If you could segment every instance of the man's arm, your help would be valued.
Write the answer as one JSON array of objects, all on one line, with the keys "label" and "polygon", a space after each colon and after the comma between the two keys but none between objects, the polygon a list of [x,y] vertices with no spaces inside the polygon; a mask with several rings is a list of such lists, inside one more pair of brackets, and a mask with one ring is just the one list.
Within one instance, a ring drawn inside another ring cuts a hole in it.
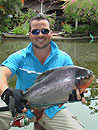
[{"label": "man's arm", "polygon": [[8,87],[8,79],[12,74],[11,70],[8,68],[4,66],[1,66],[0,69],[0,95],[2,95],[2,94]]},{"label": "man's arm", "polygon": [[[13,116],[15,116],[17,113],[18,112],[20,113],[24,111],[26,111],[28,110],[24,108],[25,103],[26,105],[27,100],[26,100],[22,97],[23,91],[19,89],[12,89],[8,87],[8,79],[12,74],[11,70],[8,68],[4,66],[1,66],[0,69],[0,94],[1,98],[8,106],[11,111]],[[13,99],[14,102],[12,103],[11,99]],[[13,106],[12,108],[13,104],[15,104],[14,107]],[[23,104],[24,102],[24,106]]]}]

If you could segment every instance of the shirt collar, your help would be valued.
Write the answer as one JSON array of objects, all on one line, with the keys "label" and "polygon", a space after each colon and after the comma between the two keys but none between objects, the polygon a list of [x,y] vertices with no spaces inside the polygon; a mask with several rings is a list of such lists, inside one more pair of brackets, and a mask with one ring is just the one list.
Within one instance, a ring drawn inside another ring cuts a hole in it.
[{"label": "shirt collar", "polygon": [[26,51],[26,53],[32,53],[33,50],[32,46],[32,42],[29,42],[31,43],[27,46]]},{"label": "shirt collar", "polygon": [[55,42],[51,41],[50,43],[51,47],[51,54],[49,55],[53,56],[57,55],[59,52],[59,50],[57,44]]}]

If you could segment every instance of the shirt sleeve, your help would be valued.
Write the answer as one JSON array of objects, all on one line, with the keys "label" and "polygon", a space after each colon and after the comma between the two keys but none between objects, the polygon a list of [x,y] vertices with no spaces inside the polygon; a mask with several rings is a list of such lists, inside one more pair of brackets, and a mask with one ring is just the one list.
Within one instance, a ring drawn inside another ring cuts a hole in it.
[{"label": "shirt sleeve", "polygon": [[21,63],[19,61],[21,60],[21,56],[18,55],[20,54],[14,53],[10,55],[1,65],[1,66],[5,66],[9,68],[11,70],[12,74],[11,78],[14,74],[15,74],[19,67],[19,63]]},{"label": "shirt sleeve", "polygon": [[65,66],[72,66],[73,64],[72,58],[71,58],[69,54],[61,50],[60,51],[59,55],[60,53],[60,59],[62,62],[64,67]]},{"label": "shirt sleeve", "polygon": [[72,66],[73,64],[72,58],[67,54],[66,53],[66,57],[64,62],[64,66]]}]

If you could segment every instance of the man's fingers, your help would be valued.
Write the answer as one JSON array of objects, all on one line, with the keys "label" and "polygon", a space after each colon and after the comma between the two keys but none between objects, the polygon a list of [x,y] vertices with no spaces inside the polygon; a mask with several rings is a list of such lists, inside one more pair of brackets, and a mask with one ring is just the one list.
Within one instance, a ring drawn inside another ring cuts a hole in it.
[{"label": "man's fingers", "polygon": [[23,112],[27,112],[28,110],[29,109],[25,108],[21,111]]},{"label": "man's fingers", "polygon": [[84,105],[86,102],[86,100],[84,96],[82,98],[81,95],[81,90],[82,92],[83,93],[87,93],[89,91],[85,89],[84,91],[84,89],[78,90],[80,89],[76,89],[77,100],[81,100],[81,101]]},{"label": "man's fingers", "polygon": [[83,96],[81,100],[82,104],[85,104],[86,102],[86,100]]},{"label": "man's fingers", "polygon": [[76,92],[77,100],[81,100],[81,96],[79,90],[80,89],[76,89]]}]

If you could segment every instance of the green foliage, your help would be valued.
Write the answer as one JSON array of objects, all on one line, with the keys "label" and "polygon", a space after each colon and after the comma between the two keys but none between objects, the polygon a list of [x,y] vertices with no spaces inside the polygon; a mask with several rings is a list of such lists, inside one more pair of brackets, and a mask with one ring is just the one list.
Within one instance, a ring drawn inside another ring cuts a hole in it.
[{"label": "green foliage", "polygon": [[17,15],[16,13],[15,17],[16,21],[18,25],[19,26],[15,26],[13,30],[12,29],[13,33],[18,34],[27,34],[29,31],[29,22],[31,18],[37,15],[36,12],[31,9],[27,9],[29,10],[25,13],[22,13],[21,11],[20,15]]},{"label": "green foliage", "polygon": [[21,0],[0,0],[0,19],[1,17],[0,24],[0,31],[4,31],[2,32],[6,31],[4,32],[8,31],[8,30],[11,25],[11,21],[12,23],[11,18],[9,15],[13,15],[12,16],[16,13],[18,13],[19,15],[20,10],[22,7],[22,5]]},{"label": "green foliage", "polygon": [[96,24],[97,25],[93,24],[90,25],[86,24],[82,24],[84,25],[79,25],[77,29],[75,28],[72,29],[72,33],[77,34],[77,33],[86,35],[90,35],[90,34],[94,35],[98,35],[98,25]]},{"label": "green foliage", "polygon": [[0,36],[2,34],[1,30],[0,32]]},{"label": "green foliage", "polygon": [[64,32],[69,33],[71,33],[71,25],[70,25],[65,22],[66,23],[62,23],[62,27]]},{"label": "green foliage", "polygon": [[[20,13],[22,14],[18,17],[17,15],[17,18],[18,26],[15,26],[13,30],[12,29],[13,33],[18,34],[27,34],[29,31],[29,23],[30,19],[34,17],[35,16],[37,16],[36,11],[32,10],[33,9],[28,9],[28,12],[24,13]],[[50,16],[51,15],[46,15],[44,16],[48,18],[50,22],[51,28],[52,30],[54,28],[55,18],[56,14],[54,13]]]},{"label": "green foliage", "polygon": [[10,29],[7,28],[10,28],[11,24],[11,18],[9,16],[5,16],[0,22],[0,31],[5,32],[6,32]]},{"label": "green foliage", "polygon": [[89,27],[89,32],[94,35],[98,35],[98,24],[91,24]]},{"label": "green foliage", "polygon": [[29,23],[26,21],[24,24],[20,25],[19,24],[16,28],[15,26],[13,30],[12,30],[14,34],[22,34],[26,35],[28,33],[29,29]]},{"label": "green foliage", "polygon": [[87,24],[82,25],[78,26],[77,30],[75,27],[72,32],[73,33],[77,33],[84,34],[88,35],[89,29],[90,26]]},{"label": "green foliage", "polygon": [[56,18],[56,13],[52,13],[51,15],[47,15],[45,16],[49,19],[50,25],[52,30],[54,30],[54,26]]},{"label": "green foliage", "polygon": [[[0,6],[4,7],[3,8],[4,13],[7,14],[13,14],[15,12],[19,12],[19,9],[22,8],[22,4],[21,0],[0,0]],[[1,15],[1,14],[0,13],[0,15]]]},{"label": "green foliage", "polygon": [[89,25],[87,24],[83,24],[85,25],[80,25],[78,29],[79,32],[82,33],[87,33],[88,34],[89,29]]},{"label": "green foliage", "polygon": [[18,15],[19,14],[15,14],[15,18],[17,19],[17,23],[20,25],[24,24],[26,21],[29,22],[31,18],[32,18],[37,15],[35,10],[33,10],[29,8],[27,11],[27,12],[24,13],[22,12]]},{"label": "green foliage", "polygon": [[98,23],[98,0],[66,0],[64,4],[63,3],[62,7],[64,10],[64,14],[66,18],[66,19],[71,21],[71,20],[75,21],[77,18],[79,21],[86,22],[92,22],[90,23],[94,22]]}]

